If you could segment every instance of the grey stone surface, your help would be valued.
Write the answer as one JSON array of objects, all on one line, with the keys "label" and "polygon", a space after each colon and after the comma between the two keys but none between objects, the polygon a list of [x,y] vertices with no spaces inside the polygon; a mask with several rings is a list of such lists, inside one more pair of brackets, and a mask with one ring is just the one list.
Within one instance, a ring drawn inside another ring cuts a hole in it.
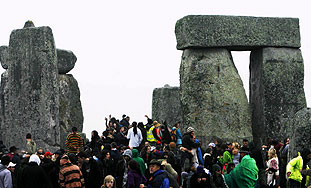
[{"label": "grey stone surface", "polygon": [[9,59],[8,50],[8,46],[0,46],[0,59],[1,65],[3,69],[7,69],[8,67],[8,57]]},{"label": "grey stone surface", "polygon": [[152,107],[152,119],[162,123],[166,121],[171,128],[178,122],[182,120],[181,112],[180,95],[179,97],[180,93],[179,87],[171,87],[168,85],[166,85],[162,88],[157,88],[153,90]]},{"label": "grey stone surface", "polygon": [[4,140],[5,136],[5,129],[4,122],[5,114],[4,116],[5,110],[5,104],[4,97],[7,93],[8,91],[7,87],[8,77],[8,72],[6,71],[2,73],[1,77],[0,94],[0,140]]},{"label": "grey stone surface", "polygon": [[180,91],[181,103],[184,127],[192,126],[196,129],[196,134],[205,146],[212,141],[214,142],[216,138],[220,138],[226,141],[237,141],[241,142],[243,138],[252,139],[251,128],[251,120],[248,102],[246,96],[241,79],[232,60],[231,53],[225,49],[187,49],[183,52],[180,70]]},{"label": "grey stone surface", "polygon": [[73,52],[71,51],[59,49],[57,49],[58,68],[59,75],[60,74],[65,74],[67,73],[74,68],[75,64],[77,60],[77,59]]},{"label": "grey stone surface", "polygon": [[279,139],[282,140],[289,135],[292,130],[288,127],[290,120],[294,115],[298,111],[306,106],[306,100],[303,86],[304,82],[304,67],[302,55],[300,49],[282,48],[264,48],[262,49],[251,51],[250,80],[250,104],[252,111],[252,125],[254,142],[258,144],[257,147],[265,143],[267,138]]},{"label": "grey stone surface", "polygon": [[291,47],[298,48],[301,46],[300,41],[299,20],[296,18],[282,18],[260,17],[232,16],[204,15],[190,15],[178,20],[175,27],[175,31],[177,42],[177,49],[195,48],[214,47],[223,47],[232,50],[250,50],[255,48],[268,46],[273,47]]},{"label": "grey stone surface", "polygon": [[80,91],[78,85],[78,83],[74,77],[70,74],[62,75],[64,74],[60,75],[59,76],[59,103],[60,101],[59,109],[60,131],[60,144],[64,149],[67,135],[70,133],[73,126],[77,127],[79,132],[82,132],[83,124],[83,115],[81,103],[80,98]]},{"label": "grey stone surface", "polygon": [[59,147],[60,140],[59,115],[59,88],[58,81],[57,58],[55,45],[52,30],[48,27],[30,27],[28,28],[15,30],[11,33],[9,45],[9,56],[10,62],[8,66],[8,77],[7,86],[8,92],[4,97],[5,105],[5,118],[4,123],[6,136],[5,141],[6,145],[10,146],[14,145],[21,148],[25,148],[25,136],[28,132],[32,134],[37,146],[49,149],[53,151]]},{"label": "grey stone surface", "polygon": [[305,148],[311,149],[311,135],[310,137],[311,131],[311,109],[309,108],[303,108],[294,115],[291,127],[291,134],[289,135],[290,141],[289,154],[288,152],[289,159],[288,161],[296,156],[297,156],[298,152],[300,152]]}]

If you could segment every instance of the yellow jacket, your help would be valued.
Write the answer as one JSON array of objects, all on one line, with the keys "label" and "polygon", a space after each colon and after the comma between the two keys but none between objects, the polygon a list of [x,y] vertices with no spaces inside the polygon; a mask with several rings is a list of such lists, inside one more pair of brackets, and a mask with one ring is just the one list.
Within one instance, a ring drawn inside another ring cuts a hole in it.
[{"label": "yellow jacket", "polygon": [[287,164],[286,169],[286,173],[291,172],[290,176],[289,177],[289,178],[299,182],[303,181],[302,180],[302,176],[300,171],[302,170],[303,164],[303,160],[301,156],[300,157],[300,153],[298,153],[298,157],[297,157],[293,159]]}]

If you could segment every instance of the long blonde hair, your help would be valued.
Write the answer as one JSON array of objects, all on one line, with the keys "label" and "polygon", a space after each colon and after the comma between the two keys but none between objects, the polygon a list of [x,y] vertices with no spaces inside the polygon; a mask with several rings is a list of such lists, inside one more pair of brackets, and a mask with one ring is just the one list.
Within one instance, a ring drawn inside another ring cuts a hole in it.
[{"label": "long blonde hair", "polygon": [[269,159],[271,159],[277,157],[276,150],[274,148],[270,148],[268,152]]}]

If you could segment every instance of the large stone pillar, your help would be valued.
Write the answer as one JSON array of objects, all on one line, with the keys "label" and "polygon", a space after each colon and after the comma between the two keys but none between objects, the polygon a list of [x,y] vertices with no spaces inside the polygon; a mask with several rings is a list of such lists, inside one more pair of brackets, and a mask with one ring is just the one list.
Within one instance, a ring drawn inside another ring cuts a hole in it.
[{"label": "large stone pillar", "polygon": [[180,69],[180,77],[181,103],[184,127],[190,126],[194,127],[197,135],[205,145],[217,138],[227,141],[242,141],[243,138],[252,138],[251,131],[251,124],[250,113],[247,99],[241,79],[233,62],[230,51],[223,49],[185,49],[183,53]]},{"label": "large stone pillar", "polygon": [[172,127],[173,126],[178,122],[182,120],[181,114],[180,95],[180,91],[179,87],[171,87],[168,85],[166,85],[162,88],[157,88],[153,90],[152,107],[152,119],[156,120],[162,123],[165,121]]},{"label": "large stone pillar", "polygon": [[300,49],[286,48],[275,48],[270,47],[251,51],[250,80],[250,103],[252,111],[252,124],[254,140],[257,145],[265,144],[267,138],[279,139],[283,139],[290,134],[293,130],[289,130],[289,122],[296,112],[305,107],[306,107],[306,100],[303,86],[304,82],[304,68],[302,55]]},{"label": "large stone pillar", "polygon": [[83,124],[83,113],[80,98],[80,91],[78,85],[78,83],[74,77],[70,74],[60,74],[59,77],[59,90],[60,88],[59,97],[59,109],[60,131],[60,144],[62,148],[65,148],[65,142],[68,134],[70,133],[73,126],[77,127],[79,132],[82,132]]},{"label": "large stone pillar", "polygon": [[55,45],[52,30],[48,27],[31,27],[15,30],[11,33],[9,45],[8,83],[7,81],[8,94],[4,96],[5,106],[5,123],[4,121],[6,140],[6,145],[10,146],[14,145],[21,148],[25,148],[25,136],[28,132],[31,133],[38,146],[49,149],[53,151],[59,147],[60,138],[59,134],[60,130],[59,125],[59,89],[58,80],[57,57]]}]

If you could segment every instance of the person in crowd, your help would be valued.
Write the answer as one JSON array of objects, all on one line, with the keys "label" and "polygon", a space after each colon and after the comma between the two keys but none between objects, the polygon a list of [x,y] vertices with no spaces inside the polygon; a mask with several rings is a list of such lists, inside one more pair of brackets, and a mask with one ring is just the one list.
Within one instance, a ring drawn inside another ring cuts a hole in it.
[{"label": "person in crowd", "polygon": [[126,127],[122,126],[121,125],[120,130],[116,135],[115,140],[114,140],[117,144],[119,146],[121,145],[126,146],[128,145],[128,141],[125,128]]},{"label": "person in crowd", "polygon": [[289,138],[285,138],[283,144],[283,145],[280,149],[280,162],[279,160],[280,164],[280,168],[279,175],[280,183],[280,187],[285,187],[286,185],[286,180],[287,182],[286,175],[286,166],[288,162],[287,159],[288,153],[288,149],[290,144],[290,140]]},{"label": "person in crowd", "polygon": [[161,143],[164,145],[168,145],[171,141],[171,135],[167,125],[167,123],[168,122],[164,121],[163,125],[160,126],[161,135],[162,135]]},{"label": "person in crowd", "polygon": [[71,188],[76,187],[81,188],[85,188],[84,181],[84,179],[82,173],[77,165],[73,165],[70,161],[68,156],[67,155],[63,155],[60,160],[60,164],[59,179],[60,187],[65,188]]},{"label": "person in crowd", "polygon": [[207,170],[212,171],[212,165],[214,164],[213,161],[212,155],[213,151],[212,148],[207,148],[206,152],[203,156],[204,162],[204,168],[209,169]]},{"label": "person in crowd", "polygon": [[213,164],[212,167],[212,176],[210,182],[211,180],[211,187],[216,188],[226,188],[223,177],[222,178],[222,174],[221,167],[217,164]]},{"label": "person in crowd", "polygon": [[34,141],[33,139],[32,141],[32,135],[29,133],[27,133],[26,136],[26,152],[30,154],[35,154],[37,150],[37,147],[35,142]]},{"label": "person in crowd", "polygon": [[130,148],[139,149],[139,147],[143,139],[142,135],[141,130],[137,128],[137,123],[135,122],[132,123],[132,128],[131,128],[128,130],[127,139],[129,139],[129,146]]},{"label": "person in crowd", "polygon": [[143,140],[142,140],[140,148],[142,148],[144,143],[147,142],[147,132],[144,126],[143,122],[139,122],[137,126],[140,130],[142,134]]},{"label": "person in crowd", "polygon": [[18,153],[18,149],[20,149],[15,147],[16,146],[11,146],[9,149],[9,153],[7,154],[10,158],[11,162],[15,163],[15,165],[16,163],[18,167],[21,162],[20,157]]},{"label": "person in crowd", "polygon": [[116,177],[117,187],[120,188],[127,188],[128,170],[128,164],[132,157],[132,151],[130,149],[126,149],[123,153],[122,155],[123,155],[119,161],[116,168]]},{"label": "person in crowd", "polygon": [[111,150],[104,149],[102,152],[101,158],[102,157],[101,161],[103,166],[103,173],[104,177],[108,175],[113,175],[115,174],[115,170],[114,161],[112,157],[111,156]]},{"label": "person in crowd", "polygon": [[164,170],[161,170],[161,162],[155,159],[154,159],[152,160],[151,160],[149,165],[149,169],[151,176],[148,181],[147,184],[148,184],[148,188],[169,188],[170,186],[169,177],[168,179],[166,172],[165,174]]},{"label": "person in crowd", "polygon": [[141,158],[143,159],[146,164],[149,164],[151,160],[156,158],[153,152],[152,151],[152,147],[155,148],[154,146],[145,146],[142,150],[140,154]]},{"label": "person in crowd", "polygon": [[120,152],[117,148],[117,146],[116,142],[112,142],[111,145],[111,147],[110,156],[113,161],[113,167],[111,168],[115,169],[113,171],[113,175],[115,175],[115,171],[116,167],[121,155]]},{"label": "person in crowd", "polygon": [[[223,167],[222,171],[223,175],[225,172],[226,174],[227,166],[229,163],[233,163],[233,157],[232,155],[226,146],[226,145],[223,145],[222,144],[222,148],[224,151],[222,155],[222,156],[219,157],[218,160],[222,166]],[[227,143],[227,147],[228,145]]]},{"label": "person in crowd", "polygon": [[140,166],[140,170],[142,174],[143,175],[144,175],[146,170],[146,166],[144,161],[139,155],[139,153],[137,149],[133,149],[132,152],[132,160],[136,161],[139,165]]},{"label": "person in crowd", "polygon": [[185,162],[185,160],[188,159],[190,164],[192,163],[193,154],[192,153],[192,149],[199,147],[200,143],[195,143],[194,138],[195,140],[195,136],[194,129],[193,127],[188,127],[187,130],[187,134],[186,132],[183,136],[182,142],[182,146],[181,150],[183,151],[181,157],[181,166],[183,169]]},{"label": "person in crowd", "polygon": [[83,147],[83,143],[82,138],[78,133],[77,131],[77,127],[72,127],[72,133],[71,133],[67,136],[66,143],[65,142],[67,149],[67,153],[72,153],[76,154],[78,153],[80,148]]},{"label": "person in crowd", "polygon": [[226,186],[232,188],[239,188],[246,187],[251,188],[255,187],[256,183],[258,179],[258,168],[254,159],[250,157],[249,152],[241,149],[240,152],[241,161],[229,174],[225,174],[224,177],[225,182],[224,180]]},{"label": "person in crowd", "polygon": [[177,122],[175,125],[176,129],[176,135],[177,139],[176,144],[178,145],[182,145],[182,135],[180,130],[180,126],[181,122]]},{"label": "person in crowd", "polygon": [[151,146],[156,146],[157,141],[154,135],[155,133],[154,129],[156,128],[154,127],[152,119],[149,118],[148,115],[145,115],[145,116],[147,119],[147,123],[145,127],[146,133],[146,138],[148,142]]},{"label": "person in crowd", "polygon": [[51,184],[50,180],[44,170],[40,165],[41,161],[37,154],[32,154],[29,159],[29,162],[27,166],[23,169],[20,181],[19,187],[22,188],[41,188],[45,187],[48,188],[52,188],[52,184]]},{"label": "person in crowd", "polygon": [[8,170],[8,166],[10,162],[10,157],[6,155],[4,155],[1,157],[0,172],[0,187],[3,188],[13,188],[12,176],[10,171]]},{"label": "person in crowd", "polygon": [[249,143],[248,139],[243,139],[243,142],[241,148],[243,150],[248,150],[249,152]]},{"label": "person in crowd", "polygon": [[97,131],[95,130],[94,129],[91,133],[91,141],[89,147],[90,147],[92,151],[92,155],[98,155],[100,152],[102,143]]},{"label": "person in crowd", "polygon": [[120,125],[127,127],[125,128],[128,129],[130,125],[130,121],[129,123],[130,119],[130,117],[125,115],[123,115],[122,118],[123,118],[120,123]]},{"label": "person in crowd", "polygon": [[[128,173],[127,188],[139,188],[146,182],[146,178],[144,176],[141,171],[141,168],[138,162],[134,160],[131,160],[128,164],[129,171]],[[137,152],[138,154],[138,151]]]},{"label": "person in crowd", "polygon": [[104,182],[102,186],[100,187],[103,188],[116,188],[116,182],[114,177],[110,175],[109,175],[104,178]]},{"label": "person in crowd", "polygon": [[88,157],[86,153],[82,151],[77,154],[78,159],[80,168],[81,171],[84,179],[85,184],[85,188],[98,188],[102,185],[103,181],[102,182],[103,177],[102,168],[100,168],[100,167],[94,158],[90,157]]},{"label": "person in crowd", "polygon": [[1,158],[4,153],[8,152],[8,151],[2,140],[0,140],[0,156]]},{"label": "person in crowd", "polygon": [[269,160],[266,163],[267,169],[266,167],[267,177],[267,185],[272,188],[277,187],[278,187],[278,183],[277,181],[279,177],[279,163],[278,158],[276,152],[277,151],[273,148],[270,148],[268,152],[268,156]]},{"label": "person in crowd", "polygon": [[239,145],[235,145],[234,147],[233,145],[232,152],[232,161],[236,167],[239,163],[240,157],[239,149]]},{"label": "person in crowd", "polygon": [[307,163],[310,161],[311,157],[311,152],[309,149],[305,148],[300,152],[302,153],[299,152],[297,157],[293,158],[287,165],[286,170],[287,176],[289,180],[289,182],[290,188],[296,188],[300,187],[305,188],[306,178],[305,176],[303,177],[301,173],[302,171],[306,169]]},{"label": "person in crowd", "polygon": [[198,166],[195,173],[194,173],[190,179],[190,188],[207,188],[211,187],[210,178],[210,177],[205,171],[203,166]]}]

